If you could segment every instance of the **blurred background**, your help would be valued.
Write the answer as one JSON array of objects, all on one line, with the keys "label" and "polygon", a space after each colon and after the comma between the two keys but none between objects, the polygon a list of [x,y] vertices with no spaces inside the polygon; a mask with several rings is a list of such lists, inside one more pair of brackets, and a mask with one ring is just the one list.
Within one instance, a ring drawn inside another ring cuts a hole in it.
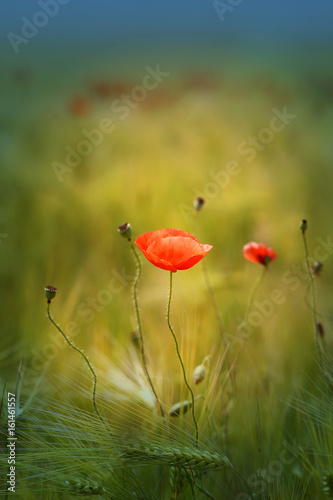
[{"label": "blurred background", "polygon": [[[242,246],[250,240],[263,241],[279,254],[262,289],[262,299],[275,288],[282,288],[287,300],[265,324],[267,347],[279,364],[284,342],[288,343],[287,362],[294,363],[293,350],[311,341],[310,312],[304,304],[305,279],[301,277],[296,288],[281,278],[303,262],[303,250],[298,225],[302,217],[309,220],[309,251],[312,256],[320,238],[326,242],[332,233],[332,134],[333,114],[332,25],[333,7],[331,1],[219,1],[119,2],[74,0],[2,1],[0,9],[1,54],[0,89],[0,257],[1,297],[0,376],[14,382],[19,362],[22,358],[35,376],[52,363],[63,371],[69,355],[71,366],[76,356],[55,346],[56,333],[46,319],[44,285],[55,285],[59,291],[51,306],[56,320],[89,352],[131,343],[130,332],[136,328],[131,299],[131,284],[136,269],[127,244],[117,233],[117,226],[130,221],[135,235],[167,226],[197,232],[201,241],[215,246],[206,260],[227,331],[234,333],[245,311],[248,293],[260,270],[242,259]],[[216,347],[216,326],[212,315],[207,315],[207,298],[199,266],[186,273],[176,273],[174,314],[190,338],[195,330],[199,352],[212,353]],[[167,334],[163,323],[169,277],[144,260],[140,296],[151,362],[163,368],[168,344],[159,341],[159,333]],[[317,297],[326,313],[331,308],[330,281],[333,275],[332,254],[328,251]],[[193,228],[192,202],[197,195],[206,198],[205,207]]]},{"label": "blurred background", "polygon": [[[247,478],[258,468],[258,397],[263,431],[263,457],[277,459],[285,436],[312,450],[311,433],[285,403],[304,386],[312,395],[318,376],[300,219],[308,219],[307,237],[311,261],[321,260],[325,267],[316,281],[318,312],[325,351],[332,357],[333,203],[332,199],[333,113],[333,1],[284,0],[265,2],[257,0],[185,0],[181,2],[82,0],[1,0],[0,13],[0,387],[14,393],[19,365],[23,400],[37,408],[47,395],[91,409],[91,378],[81,357],[69,348],[46,316],[45,285],[59,288],[50,308],[54,319],[89,357],[98,375],[97,397],[140,403],[134,410],[138,428],[149,427],[154,401],[143,370],[135,331],[137,327],[132,300],[132,285],[136,269],[127,240],[119,236],[117,226],[130,221],[134,238],[142,233],[168,227],[188,230],[214,249],[204,258],[225,332],[234,348],[229,353],[237,374],[238,393],[235,397],[219,364],[223,345],[200,265],[174,275],[172,318],[190,380],[194,368],[210,355],[212,376],[205,387],[193,386],[196,397],[209,388],[208,403],[216,423],[214,428],[203,418],[203,433],[224,450],[230,445],[232,459]],[[139,288],[139,301],[149,369],[165,409],[188,397],[165,319],[169,282],[168,273],[154,267],[142,256],[142,272]],[[256,295],[254,310],[260,319],[245,344],[239,339],[250,293],[261,271],[260,266],[244,260],[241,247],[249,241],[262,241],[277,252]],[[289,472],[290,482],[276,478],[274,498],[304,498],[297,482],[303,473],[295,467]],[[317,470],[327,470],[332,448],[331,422],[326,443],[318,452]],[[206,199],[202,211],[194,216],[193,201],[198,196]],[[320,479],[308,497],[320,498]],[[132,424],[120,405],[119,419]],[[205,412],[201,397],[196,410]],[[277,289],[281,301],[273,303]]]}]

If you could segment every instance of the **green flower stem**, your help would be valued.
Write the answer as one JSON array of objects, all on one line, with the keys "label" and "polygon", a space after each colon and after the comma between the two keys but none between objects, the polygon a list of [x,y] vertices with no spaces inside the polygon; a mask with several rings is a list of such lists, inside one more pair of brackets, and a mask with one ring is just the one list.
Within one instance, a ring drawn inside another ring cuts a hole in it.
[{"label": "green flower stem", "polygon": [[144,345],[144,341],[143,337],[137,297],[137,289],[138,283],[141,273],[141,264],[140,260],[133,243],[130,240],[130,244],[137,266],[137,274],[134,281],[133,290],[134,303],[135,307],[137,321],[140,339],[142,360],[143,364],[149,383],[160,409],[161,414],[166,426],[164,410],[161,403],[159,399],[150,376],[147,365],[146,360]]},{"label": "green flower stem", "polygon": [[309,280],[309,284],[311,292],[311,305],[313,321],[313,328],[315,343],[319,360],[322,367],[323,357],[323,349],[320,343],[318,338],[317,323],[316,298],[315,287],[314,282],[314,278],[310,268],[308,249],[307,242],[305,234],[305,229],[302,234],[304,249],[306,263]]},{"label": "green flower stem", "polygon": [[184,381],[191,394],[192,399],[192,403],[191,410],[194,423],[196,431],[196,445],[197,447],[199,437],[197,421],[196,421],[194,409],[194,402],[195,400],[193,392],[187,380],[184,365],[180,353],[178,345],[177,339],[174,332],[170,322],[170,308],[172,293],[172,271],[170,271],[170,287],[168,303],[167,312],[167,320],[168,326],[173,337],[175,344],[177,353],[182,369]]},{"label": "green flower stem", "polygon": [[49,307],[50,309],[50,303],[48,300],[47,305],[47,313],[48,317],[51,322],[58,330],[62,335],[70,347],[74,349],[76,351],[83,357],[87,364],[93,376],[94,382],[93,387],[92,400],[94,408],[95,411],[100,420],[104,425],[105,423],[100,414],[97,408],[95,398],[96,392],[97,378],[94,370],[86,355],[69,340],[69,339],[59,326],[53,319],[50,314]]},{"label": "green flower stem", "polygon": [[261,273],[254,284],[250,293],[247,309],[244,322],[247,322],[250,312],[252,308],[255,297],[258,289],[266,273],[267,267],[267,265],[264,265]]}]

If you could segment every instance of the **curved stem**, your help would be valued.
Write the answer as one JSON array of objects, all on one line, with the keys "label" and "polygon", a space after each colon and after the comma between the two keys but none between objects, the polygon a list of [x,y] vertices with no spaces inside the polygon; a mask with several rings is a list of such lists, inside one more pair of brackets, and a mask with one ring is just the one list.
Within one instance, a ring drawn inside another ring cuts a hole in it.
[{"label": "curved stem", "polygon": [[50,306],[50,302],[48,300],[47,305],[47,313],[48,317],[51,322],[58,330],[62,335],[70,347],[77,351],[84,359],[86,362],[93,376],[94,382],[93,387],[92,400],[94,408],[95,411],[100,420],[104,425],[105,423],[100,414],[97,408],[95,398],[96,392],[97,378],[94,370],[86,355],[85,355],[83,351],[82,351],[73,344],[59,326],[53,319],[51,315],[49,310]]},{"label": "curved stem", "polygon": [[141,273],[141,263],[138,255],[134,246],[130,240],[130,244],[137,266],[137,274],[134,281],[133,288],[134,305],[135,307],[137,321],[140,339],[141,351],[142,360],[143,364],[149,383],[154,395],[157,402],[159,406],[161,415],[165,423],[165,416],[163,408],[161,403],[159,399],[150,376],[147,365],[146,360],[144,345],[144,341],[142,331],[141,322],[137,298],[137,287]]},{"label": "curved stem", "polygon": [[308,248],[305,233],[305,231],[302,231],[303,242],[304,248],[305,258],[309,280],[309,284],[311,292],[311,306],[313,321],[313,329],[316,347],[319,360],[322,366],[322,358],[323,352],[322,347],[318,339],[317,323],[316,300],[315,288],[313,275],[311,272],[309,260]]},{"label": "curved stem", "polygon": [[196,445],[197,447],[199,435],[197,423],[194,410],[194,400],[195,402],[194,394],[187,380],[186,375],[185,369],[180,353],[178,345],[177,339],[174,332],[170,322],[170,308],[172,293],[172,271],[170,271],[170,287],[168,303],[167,312],[167,321],[169,329],[173,337],[175,343],[176,349],[177,354],[180,362],[183,374],[184,381],[191,394],[192,402],[191,410],[194,423],[196,431]]}]

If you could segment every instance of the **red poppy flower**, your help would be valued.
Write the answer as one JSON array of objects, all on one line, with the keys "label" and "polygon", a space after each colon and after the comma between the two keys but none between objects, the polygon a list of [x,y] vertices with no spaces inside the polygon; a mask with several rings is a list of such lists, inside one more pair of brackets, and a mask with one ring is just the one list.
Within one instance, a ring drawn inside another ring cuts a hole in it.
[{"label": "red poppy flower", "polygon": [[200,261],[213,247],[208,244],[203,245],[190,233],[177,229],[162,229],[152,232],[148,232],[141,235],[136,239],[135,243],[151,263],[157,267],[174,272],[178,270],[185,270],[190,268]]},{"label": "red poppy flower", "polygon": [[68,105],[68,108],[71,114],[75,116],[84,116],[89,114],[90,110],[90,105],[89,101],[86,97],[79,95],[72,98]]},{"label": "red poppy flower", "polygon": [[243,254],[244,258],[252,262],[255,262],[266,266],[270,262],[274,260],[277,256],[277,255],[272,248],[269,248],[262,243],[250,242],[243,247]]}]

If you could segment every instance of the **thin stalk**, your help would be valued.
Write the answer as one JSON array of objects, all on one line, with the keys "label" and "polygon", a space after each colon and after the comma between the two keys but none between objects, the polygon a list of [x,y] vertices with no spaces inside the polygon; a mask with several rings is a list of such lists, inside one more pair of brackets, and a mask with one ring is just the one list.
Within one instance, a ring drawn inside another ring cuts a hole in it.
[{"label": "thin stalk", "polygon": [[302,234],[305,258],[309,279],[309,283],[311,292],[311,306],[313,322],[313,330],[316,347],[319,360],[321,367],[322,363],[323,350],[318,338],[317,323],[316,299],[315,287],[314,282],[314,278],[310,268],[309,257],[307,242],[305,234],[305,230],[302,230]]},{"label": "thin stalk", "polygon": [[179,349],[178,342],[170,322],[170,308],[172,293],[172,271],[170,271],[170,286],[168,303],[167,312],[167,321],[169,329],[173,337],[175,344],[176,350],[181,366],[183,374],[184,381],[191,394],[192,402],[191,410],[192,416],[196,431],[196,447],[198,444],[199,432],[194,410],[194,400],[195,402],[194,394],[187,380],[186,375],[185,369]]},{"label": "thin stalk", "polygon": [[62,335],[70,347],[74,349],[76,351],[83,357],[87,364],[93,376],[94,383],[93,386],[92,400],[94,408],[95,411],[100,420],[104,425],[105,423],[100,414],[97,408],[95,398],[96,392],[97,378],[94,370],[86,355],[78,348],[71,342],[67,336],[59,326],[53,319],[51,315],[49,310],[50,306],[50,302],[48,300],[47,305],[47,313],[48,317],[51,322],[58,330]]},{"label": "thin stalk", "polygon": [[141,264],[140,260],[133,243],[130,240],[130,246],[134,256],[137,266],[137,273],[134,282],[133,287],[133,291],[134,303],[137,321],[140,339],[141,351],[142,360],[143,364],[149,383],[160,409],[161,414],[166,426],[164,410],[161,403],[159,399],[150,376],[147,365],[146,360],[144,345],[144,341],[142,331],[141,321],[139,311],[137,296],[137,288],[140,276],[141,276]]}]

